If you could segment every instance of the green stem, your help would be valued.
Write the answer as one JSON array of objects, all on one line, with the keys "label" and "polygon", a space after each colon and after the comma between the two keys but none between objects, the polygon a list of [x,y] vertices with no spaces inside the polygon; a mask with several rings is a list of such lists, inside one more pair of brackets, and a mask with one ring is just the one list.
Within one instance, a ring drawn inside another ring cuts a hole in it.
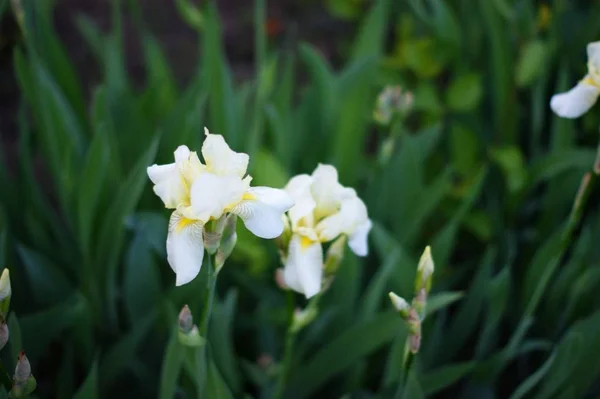
[{"label": "green stem", "polygon": [[5,388],[7,392],[10,392],[12,388],[13,384],[12,380],[9,375],[6,371],[4,367],[2,362],[0,360],[0,379],[2,384]]},{"label": "green stem", "polygon": [[282,398],[290,371],[293,354],[297,332],[293,327],[294,314],[295,310],[294,295],[293,291],[287,291],[287,298],[288,326],[287,328],[282,368],[279,377],[279,379],[275,391],[274,399],[278,399]]},{"label": "green stem", "polygon": [[200,378],[200,382],[198,385],[198,397],[202,397],[206,387],[208,366],[207,360],[208,330],[210,318],[212,311],[212,307],[214,299],[217,277],[217,273],[214,267],[215,263],[215,254],[208,254],[207,270],[208,276],[207,289],[202,310],[202,317],[199,329],[200,335],[206,340],[204,345],[197,349],[197,362]]},{"label": "green stem", "polygon": [[571,243],[576,229],[580,222],[586,205],[593,188],[600,175],[600,143],[597,150],[595,162],[591,171],[587,172],[583,177],[572,207],[572,209],[563,231],[558,251],[551,261],[545,269],[540,281],[526,307],[525,312],[516,330],[508,345],[507,356],[514,351],[522,339],[527,329],[526,326],[540,302],[553,274],[560,264],[564,255]]}]

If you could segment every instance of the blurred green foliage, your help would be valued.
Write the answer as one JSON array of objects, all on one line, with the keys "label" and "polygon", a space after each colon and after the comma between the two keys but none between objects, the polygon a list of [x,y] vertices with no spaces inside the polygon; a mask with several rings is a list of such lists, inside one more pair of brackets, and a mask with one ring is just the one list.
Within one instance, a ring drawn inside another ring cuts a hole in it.
[{"label": "blurred green foliage", "polygon": [[[585,44],[600,37],[600,5],[586,1],[420,0],[329,1],[360,25],[342,67],[335,71],[311,44],[298,43],[284,49],[272,48],[265,33],[265,3],[255,1],[255,78],[236,82],[224,50],[220,18],[212,2],[199,8],[184,0],[176,1],[185,21],[199,31],[201,56],[196,75],[183,87],[178,87],[159,42],[139,19],[135,19],[145,59],[145,84],[136,89],[126,71],[123,38],[123,5],[113,1],[112,31],[103,34],[87,17],[78,18],[79,29],[102,71],[102,81],[86,99],[78,74],[52,25],[52,2],[23,0],[23,41],[14,54],[14,71],[21,90],[17,163],[0,169],[0,259],[12,272],[14,313],[9,322],[12,356],[25,347],[38,382],[37,397],[79,398],[124,397],[194,397],[198,383],[193,352],[177,341],[176,316],[183,303],[199,313],[207,275],[177,289],[165,255],[167,215],[151,192],[146,173],[148,164],[168,162],[178,144],[198,148],[205,126],[224,135],[233,149],[251,154],[250,171],[257,184],[281,187],[295,173],[310,173],[319,162],[335,164],[343,184],[354,186],[366,202],[375,226],[371,234],[371,254],[364,262],[348,254],[331,289],[325,294],[318,319],[300,334],[286,397],[392,398],[398,385],[406,331],[386,300],[388,290],[408,297],[412,292],[417,256],[430,243],[436,265],[430,317],[425,322],[422,348],[401,398],[421,398],[443,393],[462,398],[561,398],[598,396],[600,369],[600,310],[595,290],[600,288],[600,218],[592,200],[578,225],[568,222],[578,184],[594,162],[598,113],[593,111],[578,122],[556,119],[547,107],[551,93],[568,88],[585,70]],[[249,397],[269,398],[272,393],[285,329],[285,298],[272,279],[278,260],[275,244],[262,242],[240,228],[239,243],[221,275],[210,332],[208,398]],[[414,108],[408,117],[385,128],[371,121],[377,93],[387,84],[399,84],[415,94]],[[384,163],[378,156],[385,141],[392,153]],[[137,2],[128,2],[128,13],[139,16]]]}]

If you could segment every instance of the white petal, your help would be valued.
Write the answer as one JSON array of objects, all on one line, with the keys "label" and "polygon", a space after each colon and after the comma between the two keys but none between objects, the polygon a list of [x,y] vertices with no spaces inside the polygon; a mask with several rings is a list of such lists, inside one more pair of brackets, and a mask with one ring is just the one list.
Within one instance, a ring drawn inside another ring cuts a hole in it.
[{"label": "white petal", "polygon": [[338,181],[338,174],[336,168],[330,165],[319,164],[312,174],[313,182],[311,186],[311,193],[316,203],[315,216],[318,219],[332,214],[339,210],[341,198],[344,193],[344,188]]},{"label": "white petal", "polygon": [[147,173],[152,182],[155,184],[153,189],[157,196],[159,196],[167,208],[175,209],[180,202],[185,201],[187,192],[183,181],[175,163],[162,165],[153,165],[147,168]]},{"label": "white petal", "polygon": [[367,237],[372,227],[372,221],[368,220],[357,227],[353,233],[349,237],[348,245],[355,254],[359,256],[364,256],[368,255],[368,244]]},{"label": "white petal", "polygon": [[552,109],[558,116],[566,118],[578,118],[590,109],[597,100],[600,90],[596,87],[586,83],[583,81],[579,82],[574,88],[564,93],[558,94],[553,96],[550,104]]},{"label": "white petal", "polygon": [[184,145],[180,145],[175,151],[174,154],[175,160],[176,162],[180,162],[188,159],[190,155],[190,151],[188,147]]},{"label": "white petal", "polygon": [[334,239],[341,234],[352,236],[359,226],[363,226],[368,221],[368,217],[366,207],[360,198],[356,197],[343,200],[341,204],[340,211],[322,220],[316,227],[319,236],[322,241],[329,241]]},{"label": "white petal", "polygon": [[246,174],[249,158],[247,154],[243,153],[239,153],[232,151],[221,135],[207,133],[209,132],[205,129],[206,137],[202,147],[202,154],[209,171],[218,175],[226,175],[233,174],[242,177]]},{"label": "white petal", "polygon": [[283,276],[286,285],[309,298],[320,292],[322,280],[323,252],[320,243],[311,241],[298,235],[294,235],[290,242]]},{"label": "white petal", "polygon": [[294,204],[289,195],[283,190],[266,187],[252,187],[244,195],[245,199],[231,210],[231,212],[239,215],[248,229],[257,236],[262,238],[269,239],[278,237],[283,231],[284,226],[282,220],[282,215]]},{"label": "white petal", "polygon": [[179,286],[190,282],[197,276],[201,268],[204,252],[202,235],[203,223],[184,218],[177,212],[173,212],[169,224],[169,230],[167,238],[167,258],[170,265],[176,274],[176,285]]},{"label": "white petal", "polygon": [[597,71],[600,67],[600,41],[596,41],[598,42],[592,42],[587,45],[587,50],[588,62],[592,64],[592,65]]},{"label": "white petal", "polygon": [[288,213],[292,227],[292,229],[297,229],[301,219],[305,218],[304,223],[312,227],[312,214],[316,206],[316,203],[311,194],[311,185],[313,181],[310,175],[302,174],[304,175],[297,175],[290,180],[284,189],[291,197],[295,203]]},{"label": "white petal", "polygon": [[194,213],[193,218],[201,221],[205,223],[211,218],[217,219],[223,215],[228,209],[233,207],[241,201],[245,190],[245,186],[241,178],[233,175],[221,176],[206,172],[199,175],[192,186],[190,195],[191,201],[191,208]]}]

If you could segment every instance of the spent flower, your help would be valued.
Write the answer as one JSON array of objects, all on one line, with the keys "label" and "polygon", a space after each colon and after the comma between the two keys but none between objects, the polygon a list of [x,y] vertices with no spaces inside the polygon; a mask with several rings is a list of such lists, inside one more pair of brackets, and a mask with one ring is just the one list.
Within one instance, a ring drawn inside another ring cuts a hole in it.
[{"label": "spent flower", "polygon": [[386,86],[378,96],[373,114],[375,121],[386,126],[391,122],[395,115],[404,115],[412,108],[413,102],[413,95],[410,91],[405,91],[399,86]]},{"label": "spent flower", "polygon": [[600,93],[600,41],[587,44],[588,72],[583,79],[578,82],[576,86],[566,92],[552,96],[550,104],[553,111],[559,116],[565,118],[578,118],[589,110],[596,102]]},{"label": "spent flower", "polygon": [[222,135],[212,134],[205,128],[206,137],[202,147],[203,164],[195,152],[190,151],[187,146],[179,146],[174,153],[175,163],[149,166],[147,172],[149,177],[154,184],[154,191],[164,203],[166,208],[173,209],[168,228],[167,247],[168,262],[176,274],[176,285],[180,286],[193,280],[199,274],[205,249],[214,255],[221,244],[222,235],[227,223],[226,217],[231,214],[239,216],[247,228],[254,234],[261,238],[270,239],[278,237],[283,231],[282,214],[293,205],[291,198],[285,191],[268,187],[250,187],[251,177],[246,175],[249,158],[247,154],[235,152],[229,148]]},{"label": "spent flower", "polygon": [[[367,236],[373,224],[368,217],[366,206],[353,189],[344,187],[338,181],[337,169],[330,165],[319,164],[311,175],[304,174],[293,177],[285,187],[285,191],[291,196],[295,203],[284,218],[286,229],[279,244],[282,249],[282,260],[284,264],[283,279],[286,286],[310,298],[322,290],[324,265],[327,265],[327,273],[335,272],[343,255],[342,250],[346,237],[351,250],[358,256],[366,256],[368,252]],[[341,236],[345,239],[333,243],[324,262],[323,244],[339,239]]]}]

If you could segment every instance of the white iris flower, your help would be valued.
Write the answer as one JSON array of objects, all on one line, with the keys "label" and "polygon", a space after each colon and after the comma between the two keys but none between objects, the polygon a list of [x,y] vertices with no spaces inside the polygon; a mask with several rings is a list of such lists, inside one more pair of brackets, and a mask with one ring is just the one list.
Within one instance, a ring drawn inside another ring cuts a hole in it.
[{"label": "white iris flower", "polygon": [[588,63],[588,73],[577,85],[567,92],[559,94],[553,96],[550,104],[552,109],[558,116],[566,118],[578,118],[590,109],[596,102],[600,93],[600,42],[588,43],[587,49]]},{"label": "white iris flower", "polygon": [[341,235],[347,236],[349,246],[354,253],[360,256],[366,256],[368,252],[367,236],[373,224],[368,217],[366,206],[353,189],[343,187],[338,181],[337,171],[333,166],[320,164],[311,175],[304,174],[293,177],[285,188],[296,204],[289,210],[285,222],[291,233],[284,264],[283,278],[286,285],[309,298],[320,292],[323,278],[323,252],[322,243],[330,242]]},{"label": "white iris flower", "polygon": [[167,165],[153,165],[147,168],[148,176],[154,184],[154,191],[169,209],[174,209],[168,226],[167,249],[168,261],[176,275],[176,285],[180,286],[189,282],[197,276],[201,268],[204,253],[203,232],[205,224],[212,220],[217,220],[229,213],[237,214],[252,233],[262,238],[269,239],[278,237],[283,231],[282,215],[293,205],[293,201],[285,191],[267,187],[250,187],[251,177],[246,175],[249,158],[247,154],[232,151],[221,135],[211,134],[205,129],[206,137],[202,147],[202,154],[205,164],[200,161],[196,153],[191,151],[185,146],[179,146],[175,152],[175,162]]}]

